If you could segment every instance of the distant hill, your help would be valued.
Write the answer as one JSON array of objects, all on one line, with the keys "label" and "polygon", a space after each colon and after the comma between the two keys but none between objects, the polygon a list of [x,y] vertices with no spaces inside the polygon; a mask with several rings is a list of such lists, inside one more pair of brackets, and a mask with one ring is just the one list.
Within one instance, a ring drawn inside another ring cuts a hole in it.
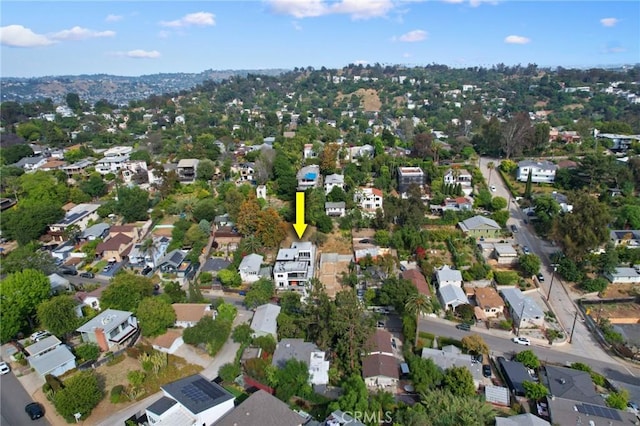
[{"label": "distant hill", "polygon": [[198,73],[166,73],[131,77],[102,74],[69,76],[50,76],[31,78],[0,78],[1,102],[9,101],[28,102],[50,98],[56,103],[63,101],[67,93],[77,93],[83,101],[95,102],[101,99],[105,99],[111,103],[126,105],[129,101],[143,99],[153,95],[178,92],[191,89],[207,80],[220,81],[233,76],[245,76],[249,74],[256,74],[274,76],[288,71],[284,69],[267,69],[265,70],[209,70]]}]

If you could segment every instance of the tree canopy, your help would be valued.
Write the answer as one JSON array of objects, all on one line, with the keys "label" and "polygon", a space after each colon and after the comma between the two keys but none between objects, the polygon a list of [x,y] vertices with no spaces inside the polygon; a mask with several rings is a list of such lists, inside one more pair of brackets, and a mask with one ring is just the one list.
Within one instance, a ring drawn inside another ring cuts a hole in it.
[{"label": "tree canopy", "polygon": [[33,325],[34,319],[38,305],[50,297],[51,290],[49,280],[42,272],[31,269],[27,269],[9,275],[4,280],[0,281],[0,299],[2,303],[2,307],[0,314],[2,326],[0,330],[0,336],[3,343],[15,338],[17,333],[26,329],[28,325]]}]

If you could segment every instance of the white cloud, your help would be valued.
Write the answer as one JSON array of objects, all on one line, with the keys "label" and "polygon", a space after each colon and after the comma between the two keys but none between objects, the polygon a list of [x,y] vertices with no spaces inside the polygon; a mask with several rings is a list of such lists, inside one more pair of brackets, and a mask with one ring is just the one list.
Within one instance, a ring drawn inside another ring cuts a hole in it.
[{"label": "white cloud", "polygon": [[119,21],[123,19],[123,16],[121,15],[109,14],[105,19],[106,22],[115,22]]},{"label": "white cloud", "polygon": [[297,31],[301,31],[302,29],[302,27],[299,22],[294,20],[292,23],[293,28]]},{"label": "white cloud", "polygon": [[168,31],[162,30],[158,32],[158,37],[164,39],[165,39],[169,37],[171,33]]},{"label": "white cloud", "polygon": [[499,1],[495,0],[442,0],[443,2],[453,4],[460,4],[464,3],[468,1],[469,5],[472,7],[477,7],[481,5],[482,4],[486,4],[497,5]]},{"label": "white cloud", "polygon": [[606,27],[612,27],[616,25],[619,21],[617,18],[604,18],[600,20],[600,22],[601,24]]},{"label": "white cloud", "polygon": [[0,44],[7,46],[25,48],[47,46],[55,43],[56,42],[44,35],[34,33],[32,30],[21,25],[8,25],[10,26],[0,27]]},{"label": "white cloud", "polygon": [[408,53],[404,53],[403,56],[404,58],[408,58],[412,57],[412,54]]},{"label": "white cloud", "polygon": [[60,31],[51,35],[51,38],[58,40],[82,40],[92,38],[112,37],[117,34],[113,31],[95,31],[77,26],[70,29]]},{"label": "white cloud", "polygon": [[356,60],[355,62],[354,60],[354,65],[365,65],[369,64],[369,62],[365,60]]},{"label": "white cloud", "polygon": [[195,26],[215,26],[215,15],[211,13],[207,12],[197,12],[195,13],[188,14],[177,20],[171,21],[164,21],[160,22],[160,25],[173,28]]},{"label": "white cloud", "polygon": [[291,15],[298,19],[336,14],[341,14],[350,15],[353,20],[367,19],[386,16],[396,5],[390,0],[341,0],[334,2],[323,0],[268,0],[273,12],[278,14]]},{"label": "white cloud", "polygon": [[124,56],[126,56],[130,58],[141,59],[153,59],[158,58],[161,56],[160,52],[159,52],[155,50],[150,51],[146,51],[141,49],[135,49],[137,50],[132,50],[125,53],[124,52]]},{"label": "white cloud", "polygon": [[512,44],[526,44],[530,43],[531,39],[528,38],[523,36],[513,35],[508,35],[504,40],[505,43]]},{"label": "white cloud", "polygon": [[426,31],[422,30],[413,30],[398,37],[397,40],[403,42],[417,42],[425,40],[427,38],[428,34]]}]

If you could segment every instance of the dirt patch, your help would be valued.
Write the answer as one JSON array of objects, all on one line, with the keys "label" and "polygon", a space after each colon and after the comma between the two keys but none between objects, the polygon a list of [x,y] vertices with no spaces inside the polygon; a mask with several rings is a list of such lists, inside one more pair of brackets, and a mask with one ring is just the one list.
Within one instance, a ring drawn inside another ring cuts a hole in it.
[{"label": "dirt patch", "polygon": [[543,108],[547,106],[548,102],[546,101],[537,101],[534,105],[534,107],[541,107]]},{"label": "dirt patch", "polygon": [[594,305],[587,308],[587,314],[589,315],[597,321],[600,318],[607,318],[613,323],[634,323],[640,321],[640,304],[634,303],[618,303],[614,304],[610,304]]},{"label": "dirt patch", "polygon": [[353,95],[356,95],[360,100],[360,106],[364,108],[365,111],[380,111],[382,104],[378,95],[377,91],[373,89],[363,89],[361,88],[352,93],[346,94],[340,94],[336,96],[335,106],[337,106],[344,98],[349,98]]},{"label": "dirt patch", "polygon": [[603,299],[620,298],[630,297],[636,295],[640,289],[640,285],[629,283],[624,284],[610,284],[604,292],[602,296]]},{"label": "dirt patch", "polygon": [[327,240],[324,244],[320,245],[320,251],[324,253],[353,254],[353,248],[351,244],[349,239],[344,237],[339,229],[335,225],[332,233],[327,235]]},{"label": "dirt patch", "polygon": [[342,273],[348,273],[351,257],[350,255],[337,256],[335,255],[325,256],[324,261],[320,263],[319,274],[318,278],[323,283],[326,292],[330,299],[334,299],[337,293],[341,291],[343,288],[341,281]]},{"label": "dirt patch", "polygon": [[561,109],[566,110],[568,110],[581,109],[585,107],[581,104],[568,104],[570,105],[566,105]]}]

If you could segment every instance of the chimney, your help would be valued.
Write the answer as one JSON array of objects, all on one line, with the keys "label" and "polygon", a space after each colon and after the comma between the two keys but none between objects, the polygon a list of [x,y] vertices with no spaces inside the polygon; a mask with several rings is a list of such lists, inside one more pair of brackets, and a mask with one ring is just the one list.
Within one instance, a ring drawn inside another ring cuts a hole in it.
[{"label": "chimney", "polygon": [[101,328],[95,328],[94,331],[96,338],[96,342],[100,348],[101,351],[105,352],[109,351],[109,346],[103,329]]}]

